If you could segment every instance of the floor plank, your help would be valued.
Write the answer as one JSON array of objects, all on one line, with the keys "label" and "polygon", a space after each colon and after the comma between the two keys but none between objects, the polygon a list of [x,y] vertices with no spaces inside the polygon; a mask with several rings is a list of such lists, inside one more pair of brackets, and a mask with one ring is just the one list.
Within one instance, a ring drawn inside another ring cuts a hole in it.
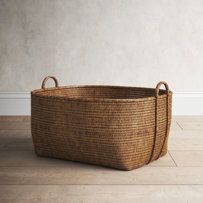
[{"label": "floor plank", "polygon": [[172,117],[173,120],[178,121],[182,120],[185,121],[200,121],[201,120],[202,122],[203,118],[203,115],[186,115],[188,116],[182,115],[176,115]]},{"label": "floor plank", "polygon": [[169,149],[170,151],[177,150],[188,151],[192,151],[203,150],[203,138],[177,138],[175,139],[169,139]]},{"label": "floor plank", "polygon": [[199,151],[170,151],[171,156],[172,156],[175,161],[176,162],[177,166],[181,166],[196,167],[203,167],[203,150]]},{"label": "floor plank", "polygon": [[0,116],[0,122],[5,122],[5,121],[9,122],[13,122],[14,120],[14,122],[18,121],[23,122],[30,122],[31,118],[31,116]]},{"label": "floor plank", "polygon": [[26,121],[8,121],[10,122],[6,121],[1,121],[0,124],[0,129],[3,130],[23,130],[30,129],[31,127],[31,123]]},{"label": "floor plank", "polygon": [[25,135],[30,136],[31,136],[31,130],[29,129],[17,129],[19,130],[15,129],[4,129],[4,130],[0,128],[0,139],[1,137],[10,136],[15,136],[20,137]]},{"label": "floor plank", "polygon": [[187,116],[183,117],[179,116],[178,118],[178,115],[175,119],[179,125],[184,129],[182,130],[203,130],[203,116],[189,116],[185,117]]},{"label": "floor plank", "polygon": [[203,130],[183,130],[179,131],[170,131],[169,138],[191,138],[189,139],[198,138],[203,138]]},{"label": "floor plank", "polygon": [[0,136],[1,141],[0,144],[0,151],[15,151],[13,150],[17,151],[28,150],[33,150],[33,145],[32,138],[26,134],[24,136],[22,135],[18,137],[19,136],[10,136],[4,137]]},{"label": "floor plank", "polygon": [[168,147],[170,151],[173,150],[184,150],[186,151],[203,150],[203,131],[197,130],[196,131],[192,130],[184,130],[180,131],[171,131],[170,135],[169,136],[169,143],[168,141],[169,146],[170,147]]},{"label": "floor plank", "polygon": [[27,186],[17,185],[15,186],[0,186],[0,201],[6,203],[12,202],[13,203],[31,203],[35,202],[52,203],[58,202],[59,203],[63,202],[74,203],[82,202],[87,203],[104,203],[120,203],[127,202],[132,203],[136,202],[143,203],[164,203],[162,202],[169,203],[175,202],[182,203],[202,203],[203,195],[203,186],[178,186],[166,186],[162,185],[156,186],[152,185],[146,186],[133,186],[125,185],[127,186],[104,185],[100,186],[96,185],[90,186],[84,185],[80,186],[66,185],[61,186],[57,185],[39,186]]},{"label": "floor plank", "polygon": [[112,169],[84,164],[79,164],[73,163],[66,166],[60,166],[60,165],[48,167],[0,167],[0,184],[17,184],[30,185],[34,184],[40,185],[53,184],[57,184],[61,185],[66,184],[86,184],[90,185],[95,184],[117,184],[121,185],[126,184],[133,184],[139,185],[146,184],[162,184],[166,185],[183,184],[203,184],[203,167],[193,167],[195,168],[187,167],[143,167],[139,169],[131,171],[120,171]]}]

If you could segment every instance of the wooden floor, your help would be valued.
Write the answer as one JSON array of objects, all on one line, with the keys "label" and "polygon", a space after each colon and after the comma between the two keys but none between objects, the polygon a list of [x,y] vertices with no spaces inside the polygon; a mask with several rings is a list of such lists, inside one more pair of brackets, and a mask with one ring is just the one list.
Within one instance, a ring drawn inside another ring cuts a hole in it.
[{"label": "wooden floor", "polygon": [[173,117],[173,119],[169,142],[169,151],[166,156],[142,168],[128,172],[115,170],[102,167],[46,158],[40,158],[36,157],[33,151],[30,129],[30,117],[0,117],[0,202],[24,202],[28,203],[33,202],[50,202],[66,202],[70,203],[75,202],[97,202],[123,202],[121,203],[130,202],[160,202],[164,203],[173,202],[171,203],[203,202],[203,117],[180,117]]}]

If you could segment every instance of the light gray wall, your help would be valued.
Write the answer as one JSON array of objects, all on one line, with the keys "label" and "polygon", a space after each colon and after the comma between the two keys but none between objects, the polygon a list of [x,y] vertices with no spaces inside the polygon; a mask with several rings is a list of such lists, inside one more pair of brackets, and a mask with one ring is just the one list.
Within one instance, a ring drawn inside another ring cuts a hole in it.
[{"label": "light gray wall", "polygon": [[158,80],[166,80],[174,91],[203,91],[203,0],[197,0],[76,0],[0,0],[0,91],[28,91],[40,87],[42,78],[48,75],[54,75],[58,78],[61,85],[70,84],[107,84],[141,86],[154,86]]}]

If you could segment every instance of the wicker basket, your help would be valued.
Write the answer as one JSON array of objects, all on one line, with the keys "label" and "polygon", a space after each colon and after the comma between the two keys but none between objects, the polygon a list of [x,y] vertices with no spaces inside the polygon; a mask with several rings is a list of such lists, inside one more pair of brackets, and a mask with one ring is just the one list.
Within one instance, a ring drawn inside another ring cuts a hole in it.
[{"label": "wicker basket", "polygon": [[[49,76],[43,80],[42,89],[35,90],[31,92],[31,109],[32,114],[31,121],[32,135],[36,154],[40,156],[52,157],[106,166],[123,170],[131,170],[140,167],[153,161],[166,154],[167,150],[167,143],[171,119],[172,92],[169,89],[168,85],[164,82],[159,82],[155,89],[151,88],[108,86],[71,86],[59,87],[56,78]],[[45,83],[51,77],[55,82],[55,88],[45,88]],[[165,86],[166,90],[159,90],[162,84]]]}]

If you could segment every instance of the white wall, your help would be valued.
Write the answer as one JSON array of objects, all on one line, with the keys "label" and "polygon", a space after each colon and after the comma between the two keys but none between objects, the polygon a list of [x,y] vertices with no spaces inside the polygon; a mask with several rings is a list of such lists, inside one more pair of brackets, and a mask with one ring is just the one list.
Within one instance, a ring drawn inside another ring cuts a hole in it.
[{"label": "white wall", "polygon": [[56,75],[61,85],[70,84],[106,84],[154,87],[159,80],[166,80],[174,92],[194,92],[198,94],[203,92],[203,0],[197,0],[0,0],[0,92],[22,92],[29,91],[40,87],[42,79],[47,75]]}]

